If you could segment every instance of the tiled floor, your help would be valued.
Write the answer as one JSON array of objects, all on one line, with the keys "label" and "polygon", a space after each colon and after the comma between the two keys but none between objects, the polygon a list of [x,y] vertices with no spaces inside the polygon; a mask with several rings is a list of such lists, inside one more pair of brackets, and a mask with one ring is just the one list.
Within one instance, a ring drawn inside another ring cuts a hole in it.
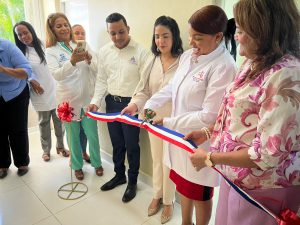
[{"label": "tiled floor", "polygon": [[[30,158],[31,156],[30,171],[24,177],[18,177],[16,173],[16,168],[12,165],[6,178],[0,181],[0,225],[122,225],[160,225],[160,213],[152,217],[147,217],[147,208],[152,196],[152,188],[148,185],[138,181],[138,192],[136,198],[128,203],[124,204],[121,199],[127,185],[120,186],[111,191],[105,192],[100,191],[99,187],[114,175],[112,164],[104,160],[103,164],[105,171],[103,177],[99,178],[94,173],[94,169],[88,164],[84,164],[85,178],[83,181],[88,187],[88,193],[80,199],[74,200],[63,200],[58,197],[57,190],[63,185],[70,182],[70,171],[68,166],[68,159],[58,156],[53,150],[51,156],[51,161],[47,163],[41,160],[42,151],[40,146],[38,130],[32,129],[30,132]],[[177,225],[181,224],[180,204],[175,203],[174,216],[168,225]],[[213,224],[214,213],[210,224]]]}]

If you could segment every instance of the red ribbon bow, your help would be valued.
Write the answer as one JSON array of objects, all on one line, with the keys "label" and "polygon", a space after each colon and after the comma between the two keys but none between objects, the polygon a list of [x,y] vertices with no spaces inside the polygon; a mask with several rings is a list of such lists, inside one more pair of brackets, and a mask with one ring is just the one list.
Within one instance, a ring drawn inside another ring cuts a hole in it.
[{"label": "red ribbon bow", "polygon": [[75,114],[72,111],[75,109],[71,107],[70,108],[69,102],[64,102],[60,104],[59,103],[57,110],[59,119],[64,122],[71,122],[73,117],[74,117]]},{"label": "red ribbon bow", "polygon": [[280,220],[278,222],[279,225],[300,225],[300,217],[293,211],[289,209],[284,209],[286,210],[281,211],[280,216]]}]

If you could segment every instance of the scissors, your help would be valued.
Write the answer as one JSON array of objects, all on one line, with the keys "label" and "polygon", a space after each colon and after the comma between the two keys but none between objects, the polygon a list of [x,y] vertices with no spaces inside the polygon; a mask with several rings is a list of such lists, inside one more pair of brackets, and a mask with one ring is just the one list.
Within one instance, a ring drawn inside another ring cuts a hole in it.
[{"label": "scissors", "polygon": [[151,123],[152,122],[151,118],[152,119],[151,111],[152,112],[154,111],[150,109],[146,109],[146,113],[144,121],[143,119],[140,125],[141,128],[142,124],[145,124],[143,123],[147,122]]}]

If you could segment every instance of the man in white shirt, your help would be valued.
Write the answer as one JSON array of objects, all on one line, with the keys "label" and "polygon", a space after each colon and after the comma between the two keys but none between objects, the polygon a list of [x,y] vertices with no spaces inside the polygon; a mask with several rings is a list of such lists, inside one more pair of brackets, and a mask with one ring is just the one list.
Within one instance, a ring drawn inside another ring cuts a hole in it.
[{"label": "man in white shirt", "polygon": [[[124,16],[118,13],[113,13],[106,18],[107,30],[112,41],[100,49],[98,56],[98,72],[94,95],[88,110],[91,111],[97,111],[100,106],[102,100],[105,96],[107,114],[108,113],[120,112],[130,101],[134,91],[140,79],[140,75],[143,66],[148,56],[148,52],[140,45],[133,41],[129,35],[129,27]],[[128,185],[122,199],[123,202],[128,202],[134,198],[136,194],[136,186],[140,163],[139,128],[137,127],[118,122],[107,123],[113,149],[113,157],[115,176],[101,187],[101,191],[107,191],[112,189],[119,185],[126,183],[125,166],[125,156],[126,150],[129,165],[128,174]]]}]

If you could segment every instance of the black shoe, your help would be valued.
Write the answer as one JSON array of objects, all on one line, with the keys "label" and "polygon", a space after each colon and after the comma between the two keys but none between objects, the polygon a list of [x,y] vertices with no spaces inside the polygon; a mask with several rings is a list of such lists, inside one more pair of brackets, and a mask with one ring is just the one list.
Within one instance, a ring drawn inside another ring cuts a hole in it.
[{"label": "black shoe", "polygon": [[131,201],[136,195],[137,185],[135,184],[128,184],[128,185],[123,196],[122,201],[125,203]]},{"label": "black shoe", "polygon": [[122,177],[114,176],[111,180],[104,184],[101,188],[102,191],[106,191],[114,189],[117,186],[123,184],[127,182],[126,179],[125,175],[124,177]]},{"label": "black shoe", "polygon": [[0,179],[2,179],[6,177],[8,173],[7,171],[9,170],[6,168],[0,168]]},{"label": "black shoe", "polygon": [[22,176],[26,174],[28,171],[29,170],[27,166],[22,166],[20,167],[19,167],[17,172],[18,176]]}]

